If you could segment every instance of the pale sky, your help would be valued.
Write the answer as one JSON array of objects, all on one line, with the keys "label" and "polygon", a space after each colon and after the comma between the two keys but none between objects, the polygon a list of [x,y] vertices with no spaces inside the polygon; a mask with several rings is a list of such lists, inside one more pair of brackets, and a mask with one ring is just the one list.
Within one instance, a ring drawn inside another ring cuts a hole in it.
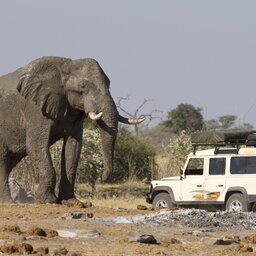
[{"label": "pale sky", "polygon": [[175,108],[179,103],[187,103],[204,109],[203,114],[205,119],[211,119],[223,115],[236,115],[241,123],[248,122],[256,127],[256,78],[256,1],[248,0],[131,0],[124,1],[120,0],[46,0],[42,1],[28,0],[8,0],[0,2],[0,74],[5,74],[14,70],[41,56],[50,55],[77,58],[91,57],[97,59],[111,81],[111,92],[116,103],[118,98],[130,95],[130,99],[121,105],[129,112],[134,113],[136,109],[144,100],[155,99],[147,103],[140,114],[147,113],[154,109],[163,110],[163,119],[167,117],[167,112]]}]

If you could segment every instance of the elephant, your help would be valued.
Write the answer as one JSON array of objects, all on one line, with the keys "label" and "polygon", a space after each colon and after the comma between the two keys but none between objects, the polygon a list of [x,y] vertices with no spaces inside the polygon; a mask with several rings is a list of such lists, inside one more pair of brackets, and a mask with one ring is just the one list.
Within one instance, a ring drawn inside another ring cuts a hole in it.
[{"label": "elephant", "polygon": [[[104,170],[101,179],[106,183],[113,168],[114,147],[118,129],[118,121],[123,123],[136,125],[142,122],[146,118],[128,118],[120,115],[110,93],[110,81],[97,61],[91,58],[75,59],[53,56],[45,56],[35,60],[11,73],[0,77],[0,203],[12,202],[8,182],[8,178],[13,168],[27,155],[31,158],[39,176],[40,183],[35,195],[36,202],[55,203],[64,200],[76,200],[74,190],[76,172],[81,151],[83,127],[83,122],[89,119],[95,120],[100,129],[103,155]],[[58,195],[55,195],[56,175],[49,149],[56,141],[63,139],[63,146],[61,156],[61,169]]]}]

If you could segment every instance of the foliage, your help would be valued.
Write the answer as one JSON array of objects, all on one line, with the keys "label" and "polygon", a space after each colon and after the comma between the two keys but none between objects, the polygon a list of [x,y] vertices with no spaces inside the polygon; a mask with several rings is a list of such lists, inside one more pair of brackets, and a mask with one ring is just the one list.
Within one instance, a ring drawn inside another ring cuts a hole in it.
[{"label": "foliage", "polygon": [[203,126],[203,117],[201,113],[202,109],[200,108],[196,108],[192,105],[188,104],[180,104],[174,109],[169,112],[168,113],[168,120],[164,122],[163,121],[163,126],[170,127],[173,133],[177,134],[184,130],[189,132],[193,132],[199,130],[201,130]]},{"label": "foliage", "polygon": [[87,182],[91,185],[93,189],[95,188],[95,184],[97,180],[101,175],[103,171],[103,160],[101,142],[99,131],[98,129],[84,129],[83,138],[83,144],[81,152],[80,161],[78,168],[77,178],[78,182],[82,182],[83,183]]},{"label": "foliage", "polygon": [[189,134],[184,131],[183,131],[175,138],[170,140],[169,144],[164,148],[164,152],[160,155],[158,157],[156,160],[157,166],[157,171],[156,178],[169,177],[167,176],[179,175],[179,171],[181,167],[183,167],[188,154],[192,151],[192,147],[191,138],[190,134]]},{"label": "foliage", "polygon": [[19,164],[14,168],[11,174],[11,175],[20,186],[26,190],[24,191],[34,194],[39,183],[40,177],[39,179],[39,174],[37,171],[37,170],[33,164],[33,162],[28,156],[24,158],[23,158]]},{"label": "foliage", "polygon": [[223,129],[230,129],[233,125],[234,127],[235,121],[237,117],[233,115],[226,115],[224,116],[220,116],[218,119],[218,120],[220,124]]},{"label": "foliage", "polygon": [[142,179],[148,177],[150,177],[155,153],[152,147],[148,145],[145,141],[140,138],[136,138],[127,128],[121,127],[118,134],[115,151],[114,170],[111,176],[112,182],[118,182],[123,181],[129,179],[129,180],[134,179]]},{"label": "foliage", "polygon": [[204,123],[204,128],[207,130],[226,130],[231,129],[248,130],[252,130],[253,128],[253,126],[251,124],[247,123],[243,123],[236,126],[236,122],[237,118],[235,115],[223,115],[225,116],[221,116],[216,119],[206,120]]}]

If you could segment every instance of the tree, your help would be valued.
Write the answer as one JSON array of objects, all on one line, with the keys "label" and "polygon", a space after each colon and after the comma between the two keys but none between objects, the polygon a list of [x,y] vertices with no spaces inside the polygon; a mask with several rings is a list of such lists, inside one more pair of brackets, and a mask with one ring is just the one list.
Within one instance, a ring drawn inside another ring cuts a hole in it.
[{"label": "tree", "polygon": [[203,126],[203,117],[201,113],[202,109],[200,108],[196,108],[192,105],[183,103],[179,105],[174,109],[168,113],[168,120],[164,122],[164,126],[165,125],[171,128],[172,132],[176,134],[180,133],[182,130],[190,132],[195,132],[193,131],[201,130]]},{"label": "tree", "polygon": [[230,129],[245,130],[252,130],[253,128],[253,126],[251,124],[247,123],[243,123],[236,126],[236,124],[237,116],[233,115],[223,115],[225,116],[221,116],[216,119],[207,120],[204,122],[204,126],[205,130],[217,130],[226,130]]},{"label": "tree", "polygon": [[[144,99],[142,103],[137,107],[134,113],[135,114],[132,114],[126,111],[121,105],[122,105],[121,102],[129,99],[129,96],[126,97],[119,97],[119,99],[117,103],[117,108],[119,109],[127,115],[133,118],[133,117],[137,118],[144,117],[147,119],[147,123],[146,126],[148,126],[150,122],[154,119],[158,119],[162,118],[158,115],[163,112],[162,111],[155,109],[154,109],[150,112],[142,114],[138,114],[142,111],[143,107],[149,102],[154,100],[150,99]],[[137,125],[134,125],[135,135],[137,138],[139,134],[139,126],[141,126],[141,124]],[[157,116],[156,114],[157,112]]]},{"label": "tree", "polygon": [[233,127],[237,118],[235,115],[226,115],[218,117],[218,122],[219,120],[220,125],[224,130],[229,129]]},{"label": "tree", "polygon": [[169,141],[169,144],[164,147],[164,151],[156,157],[157,174],[155,178],[159,179],[160,178],[171,176],[175,176],[179,175],[180,168],[183,167],[188,154],[193,150],[190,133],[189,134],[184,131],[182,131],[179,135]]}]

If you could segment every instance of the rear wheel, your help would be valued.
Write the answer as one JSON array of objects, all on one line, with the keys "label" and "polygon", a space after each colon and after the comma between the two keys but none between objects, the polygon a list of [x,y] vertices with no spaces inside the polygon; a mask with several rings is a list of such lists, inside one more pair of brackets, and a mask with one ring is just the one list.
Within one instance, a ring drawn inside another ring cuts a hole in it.
[{"label": "rear wheel", "polygon": [[249,206],[247,202],[245,200],[243,195],[239,193],[236,193],[232,195],[228,198],[226,205],[226,211],[233,212],[245,212],[249,210]]},{"label": "rear wheel", "polygon": [[168,193],[160,193],[156,195],[153,200],[152,205],[154,209],[159,208],[169,208],[173,207],[173,203]]}]

